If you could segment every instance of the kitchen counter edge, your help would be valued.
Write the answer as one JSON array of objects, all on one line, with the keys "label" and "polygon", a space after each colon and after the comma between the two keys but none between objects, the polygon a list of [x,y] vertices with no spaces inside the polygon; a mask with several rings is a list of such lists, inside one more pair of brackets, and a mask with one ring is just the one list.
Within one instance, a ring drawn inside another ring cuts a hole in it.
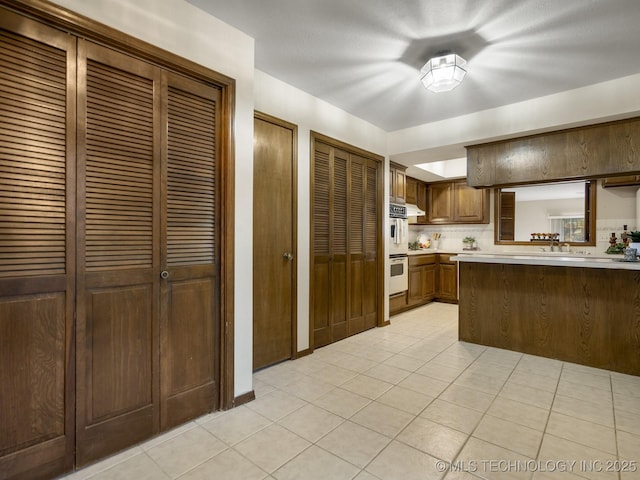
[{"label": "kitchen counter edge", "polygon": [[485,253],[459,253],[450,259],[453,261],[479,263],[515,264],[524,265],[557,266],[583,268],[594,268],[624,270],[640,270],[640,262],[627,262],[619,261],[621,257],[614,258],[559,256],[542,256],[520,254],[516,255],[495,254]]}]

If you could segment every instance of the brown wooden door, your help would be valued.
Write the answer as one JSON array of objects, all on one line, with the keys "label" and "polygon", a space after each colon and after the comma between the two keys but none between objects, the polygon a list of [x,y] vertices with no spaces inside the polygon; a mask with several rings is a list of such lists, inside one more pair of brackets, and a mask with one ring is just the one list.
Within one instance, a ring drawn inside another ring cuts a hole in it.
[{"label": "brown wooden door", "polygon": [[82,465],[149,437],[158,431],[159,399],[158,375],[159,363],[158,325],[160,252],[159,189],[160,181],[159,156],[160,70],[153,66],[80,39],[78,54],[78,75],[79,79],[78,118],[80,132],[78,143],[78,246],[77,361],[77,464]]},{"label": "brown wooden door", "polygon": [[349,185],[349,265],[349,306],[348,335],[352,335],[373,327],[377,324],[377,306],[376,301],[378,289],[377,270],[377,249],[378,237],[377,233],[378,217],[377,190],[378,180],[377,175],[378,171],[376,162],[351,153],[349,169],[350,180]]},{"label": "brown wooden door", "polygon": [[312,186],[312,227],[313,263],[311,300],[313,317],[313,342],[315,347],[326,345],[376,325],[379,318],[379,261],[381,193],[379,189],[382,171],[379,162],[315,140]]},{"label": "brown wooden door", "polygon": [[219,203],[215,201],[220,197],[219,144],[215,136],[220,124],[220,89],[174,74],[163,73],[163,92],[167,93],[163,100],[162,131],[165,135],[162,139],[161,254],[160,387],[161,431],[218,408],[219,382],[218,348],[219,328],[218,287],[219,243],[217,236],[219,230]]},{"label": "brown wooden door", "polygon": [[347,271],[347,214],[348,196],[347,192],[349,156],[347,152],[331,147],[324,143],[316,141],[315,148],[313,174],[313,227],[313,279],[312,302],[314,314],[314,346],[319,347],[346,337],[348,333],[348,322],[347,301],[349,297]]},{"label": "brown wooden door", "polygon": [[82,40],[79,47],[79,77],[86,94],[78,97],[79,122],[84,133],[78,141],[78,204],[79,208],[77,353],[78,359],[77,465],[83,465],[218,407],[218,353],[215,346],[219,333],[217,272],[219,217],[216,208],[219,147],[215,137],[220,118],[218,90]]},{"label": "brown wooden door", "polygon": [[253,366],[254,370],[291,358],[294,352],[295,304],[295,273],[296,269],[295,226],[296,203],[295,198],[296,126],[261,114],[256,114],[254,121],[254,163],[253,184],[254,188],[253,247]]},{"label": "brown wooden door", "polygon": [[75,39],[0,8],[0,478],[52,478],[72,468],[74,439],[74,396],[73,327],[75,284],[75,241],[74,162],[75,124],[66,120],[75,114],[75,89],[70,80],[75,78]]}]

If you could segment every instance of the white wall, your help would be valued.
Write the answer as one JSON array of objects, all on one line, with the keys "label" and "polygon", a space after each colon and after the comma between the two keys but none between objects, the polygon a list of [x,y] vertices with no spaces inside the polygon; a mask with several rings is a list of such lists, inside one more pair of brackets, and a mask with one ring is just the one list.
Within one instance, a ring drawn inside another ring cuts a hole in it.
[{"label": "white wall", "polygon": [[[298,269],[297,273],[298,285],[297,293],[298,297],[298,330],[297,347],[299,352],[309,347],[309,285],[310,263],[309,241],[310,227],[310,132],[314,131],[331,137],[383,156],[386,154],[386,132],[323,101],[285,83],[263,72],[256,70],[254,80],[256,110],[276,117],[294,124],[298,125]],[[389,161],[385,160],[385,172]],[[385,189],[385,200],[389,196]],[[387,189],[388,182],[384,182]]]},{"label": "white wall", "polygon": [[440,159],[458,158],[466,156],[464,145],[485,142],[502,138],[560,129],[564,127],[590,124],[612,119],[632,117],[640,114],[640,74],[630,76],[581,88],[453,118],[396,131],[389,134],[389,155],[393,159],[395,155],[426,149],[435,149],[445,151],[447,146],[454,146],[450,157]]},{"label": "white wall", "polygon": [[235,237],[235,345],[235,377],[234,394],[237,396],[252,390],[252,256],[252,223],[243,219],[252,218],[253,195],[252,182],[247,180],[253,178],[253,109],[254,41],[251,37],[207,14],[182,0],[55,0],[55,3],[121,31],[223,74],[236,79],[235,132],[235,212],[243,212],[242,218],[236,218]]}]

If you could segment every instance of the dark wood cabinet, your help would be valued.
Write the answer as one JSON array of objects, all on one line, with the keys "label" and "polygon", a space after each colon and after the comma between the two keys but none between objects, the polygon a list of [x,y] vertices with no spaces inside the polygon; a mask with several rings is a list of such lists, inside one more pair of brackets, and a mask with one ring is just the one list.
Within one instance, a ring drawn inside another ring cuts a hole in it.
[{"label": "dark wood cabinet", "polygon": [[437,260],[435,254],[426,254],[424,255],[410,256],[408,272],[409,278],[408,282],[409,286],[408,291],[408,306],[427,303],[435,297],[436,291],[436,282]]},{"label": "dark wood cabinet", "polygon": [[413,217],[409,217],[409,224],[428,224],[426,212],[427,212],[427,186],[425,182],[411,177],[406,177],[406,204],[415,204],[420,209],[425,212],[425,215]]},{"label": "dark wood cabinet", "polygon": [[312,189],[312,247],[313,261],[311,305],[314,347],[320,347],[375,326],[379,323],[379,292],[381,288],[380,274],[381,216],[382,195],[379,187],[380,183],[381,161],[338,147],[325,137],[313,136],[314,147]]},{"label": "dark wood cabinet", "polygon": [[453,188],[454,184],[451,182],[445,182],[441,183],[433,183],[428,186],[428,202],[429,206],[428,215],[428,222],[431,224],[447,224],[454,223],[453,200]]},{"label": "dark wood cabinet", "polygon": [[640,175],[628,175],[626,176],[620,176],[604,178],[602,181],[602,186],[605,188],[609,187],[630,186],[636,186],[640,185]]},{"label": "dark wood cabinet", "polygon": [[478,145],[467,146],[467,176],[469,185],[477,187],[502,186],[508,185],[547,182],[621,175],[635,175],[640,173],[640,158],[637,153],[640,149],[640,117],[558,131]]},{"label": "dark wood cabinet", "polygon": [[458,262],[452,261],[450,259],[451,255],[447,254],[438,254],[438,282],[436,298],[440,301],[451,303],[457,303],[458,299]]},{"label": "dark wood cabinet", "polygon": [[458,303],[458,263],[451,260],[451,254],[440,254],[427,253],[416,255],[409,255],[408,278],[408,291],[389,296],[389,309],[391,315],[405,311],[428,303],[435,300],[450,303]]},{"label": "dark wood cabinet", "polygon": [[418,186],[419,180],[406,176],[406,195],[405,199],[407,204],[417,204]]},{"label": "dark wood cabinet", "polygon": [[406,167],[402,165],[390,162],[390,169],[389,173],[390,183],[389,189],[390,193],[390,202],[393,203],[402,204],[406,203]]},{"label": "dark wood cabinet", "polygon": [[449,182],[440,182],[429,184],[427,188],[428,196],[428,217],[427,224],[470,224],[489,223],[489,189],[478,189],[468,186],[464,180]]}]

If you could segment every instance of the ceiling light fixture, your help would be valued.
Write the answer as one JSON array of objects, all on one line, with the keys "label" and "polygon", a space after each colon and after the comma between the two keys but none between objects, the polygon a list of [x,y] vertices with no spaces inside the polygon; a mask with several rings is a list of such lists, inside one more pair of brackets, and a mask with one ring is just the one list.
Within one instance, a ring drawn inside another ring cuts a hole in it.
[{"label": "ceiling light fixture", "polygon": [[439,56],[431,58],[421,69],[421,80],[425,87],[434,92],[443,92],[452,90],[460,84],[464,78],[466,73],[465,67],[467,62],[459,55],[447,52],[442,52]]}]

